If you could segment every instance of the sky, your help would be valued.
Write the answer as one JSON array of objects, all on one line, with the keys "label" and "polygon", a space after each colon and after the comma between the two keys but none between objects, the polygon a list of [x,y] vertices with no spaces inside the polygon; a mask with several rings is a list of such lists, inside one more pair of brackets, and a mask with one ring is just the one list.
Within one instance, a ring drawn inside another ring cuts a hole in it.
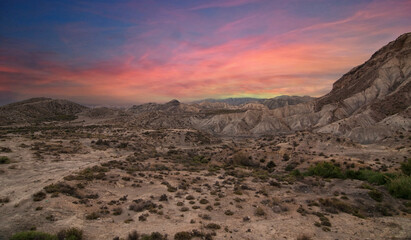
[{"label": "sky", "polygon": [[367,60],[377,50],[403,33],[411,31],[411,0],[203,0],[113,0],[51,1],[1,0],[0,5],[0,105],[33,97],[40,96],[72,100],[83,104],[122,105],[150,102],[166,102],[174,98],[184,102],[207,98],[248,97],[269,98],[281,95],[307,95],[317,97],[330,91],[333,83],[346,72]]}]

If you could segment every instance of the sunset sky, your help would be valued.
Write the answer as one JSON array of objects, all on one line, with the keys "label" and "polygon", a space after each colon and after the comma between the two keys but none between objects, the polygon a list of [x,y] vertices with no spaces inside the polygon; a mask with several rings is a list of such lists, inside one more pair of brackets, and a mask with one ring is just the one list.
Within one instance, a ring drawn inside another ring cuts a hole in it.
[{"label": "sunset sky", "polygon": [[164,102],[173,99],[188,101],[207,98],[250,97],[266,98],[281,95],[301,95],[320,96],[328,92],[339,77],[353,67],[364,62],[377,50],[403,33],[411,31],[411,0],[376,1],[346,0],[187,0],[85,1],[1,0],[0,5],[0,105],[15,101],[38,96],[68,99],[86,104],[112,104],[123,105],[147,102]]}]

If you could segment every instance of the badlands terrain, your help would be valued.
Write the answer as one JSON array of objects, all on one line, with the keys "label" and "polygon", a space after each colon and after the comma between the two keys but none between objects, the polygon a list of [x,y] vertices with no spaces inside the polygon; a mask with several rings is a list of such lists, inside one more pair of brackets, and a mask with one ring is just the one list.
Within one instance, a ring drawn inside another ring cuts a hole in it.
[{"label": "badlands terrain", "polygon": [[335,82],[330,92],[320,98],[285,96],[269,99],[244,99],[206,100],[183,104],[176,99],[164,104],[149,103],[125,108],[90,108],[70,101],[45,98],[34,98],[0,107],[0,239],[8,239],[14,234],[25,231],[39,231],[51,234],[61,233],[62,229],[75,228],[83,234],[84,239],[176,239],[411,239],[411,33],[406,33],[377,51],[367,62],[354,68]]}]

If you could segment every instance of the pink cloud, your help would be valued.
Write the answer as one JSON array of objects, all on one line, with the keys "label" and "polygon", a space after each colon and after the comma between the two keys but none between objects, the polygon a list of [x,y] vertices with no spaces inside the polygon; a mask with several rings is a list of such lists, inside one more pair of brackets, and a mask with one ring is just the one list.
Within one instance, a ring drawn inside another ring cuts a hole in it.
[{"label": "pink cloud", "polygon": [[[293,29],[280,34],[272,34],[269,30],[260,34],[231,39],[206,45],[185,39],[160,41],[141,50],[140,45],[143,39],[152,39],[161,29],[152,29],[139,34],[131,26],[128,40],[124,45],[121,53],[103,61],[96,61],[80,66],[57,60],[53,57],[43,55],[36,60],[36,67],[31,67],[27,64],[22,64],[20,59],[25,55],[1,57],[6,64],[0,67],[0,91],[12,90],[23,95],[51,95],[96,99],[104,99],[105,95],[119,102],[132,102],[165,101],[174,98],[188,101],[201,98],[216,97],[251,96],[270,97],[283,94],[320,96],[330,90],[333,82],[342,74],[369,58],[372,53],[388,42],[409,29],[411,3],[399,0],[393,7],[388,1],[371,3],[365,8],[355,12],[346,18],[327,22],[319,22],[315,19],[304,20],[295,20]],[[204,39],[221,36],[220,34],[248,29],[262,21],[261,16],[250,15],[219,26]],[[214,2],[198,6],[193,9],[202,9],[214,7],[231,7],[250,3],[255,1],[238,1]],[[282,13],[275,17],[292,21],[292,17]],[[13,78],[26,79],[18,84],[13,84]],[[119,49],[108,50],[111,54]],[[67,41],[76,40],[72,38]]]}]

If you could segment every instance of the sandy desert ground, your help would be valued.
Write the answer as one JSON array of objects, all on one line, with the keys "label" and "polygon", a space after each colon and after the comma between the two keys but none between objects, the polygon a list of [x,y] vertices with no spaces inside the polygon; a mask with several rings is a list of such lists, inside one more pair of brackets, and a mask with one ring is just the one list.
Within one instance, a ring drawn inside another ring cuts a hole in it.
[{"label": "sandy desert ground", "polygon": [[53,123],[34,127],[5,127],[1,129],[1,155],[9,158],[11,163],[0,165],[0,195],[2,199],[0,225],[0,239],[6,239],[15,232],[33,229],[53,233],[68,227],[77,227],[83,230],[86,239],[101,239],[126,238],[129,232],[147,233],[158,232],[173,240],[177,232],[189,232],[192,239],[295,239],[305,237],[313,239],[411,239],[411,206],[409,200],[393,197],[384,185],[375,184],[366,180],[309,176],[309,168],[319,162],[331,163],[343,170],[369,169],[379,173],[400,172],[400,166],[410,155],[410,132],[400,133],[377,144],[362,145],[343,138],[304,131],[289,135],[250,138],[218,137],[187,129],[168,129],[152,130],[136,129],[117,126],[66,124]]}]

